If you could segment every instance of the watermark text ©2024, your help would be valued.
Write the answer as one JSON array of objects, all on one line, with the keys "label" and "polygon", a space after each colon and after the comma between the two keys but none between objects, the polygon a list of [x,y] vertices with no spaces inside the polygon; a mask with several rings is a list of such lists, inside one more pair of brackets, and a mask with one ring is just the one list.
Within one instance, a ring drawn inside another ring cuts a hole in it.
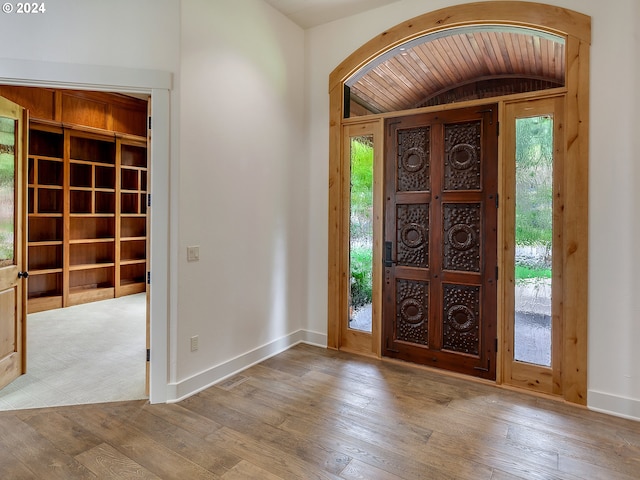
[{"label": "watermark text \u00a92024", "polygon": [[2,12],[6,14],[42,14],[46,13],[46,6],[45,2],[6,2],[2,4]]}]

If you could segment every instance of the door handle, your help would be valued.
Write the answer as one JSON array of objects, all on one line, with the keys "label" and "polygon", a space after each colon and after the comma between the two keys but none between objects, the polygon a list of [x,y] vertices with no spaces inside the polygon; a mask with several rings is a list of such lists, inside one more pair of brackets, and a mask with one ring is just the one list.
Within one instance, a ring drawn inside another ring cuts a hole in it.
[{"label": "door handle", "polygon": [[25,271],[26,272],[18,272],[18,278],[28,278],[29,274],[29,273]]},{"label": "door handle", "polygon": [[388,240],[385,244],[384,248],[385,252],[384,261],[384,266],[387,267],[392,267],[394,263],[392,259],[392,242]]}]

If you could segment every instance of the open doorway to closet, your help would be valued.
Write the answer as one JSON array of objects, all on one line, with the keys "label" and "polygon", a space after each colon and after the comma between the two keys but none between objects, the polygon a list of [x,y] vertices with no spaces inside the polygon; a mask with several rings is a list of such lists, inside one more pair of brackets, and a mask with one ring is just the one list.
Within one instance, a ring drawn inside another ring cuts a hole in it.
[{"label": "open doorway to closet", "polygon": [[[28,373],[1,392],[0,402],[21,408],[142,398],[147,394],[148,333],[149,329],[147,277],[149,253],[149,233],[147,213],[149,173],[148,137],[149,96],[33,87],[2,86],[0,94],[30,110],[27,168],[27,264],[28,268],[26,341],[29,367]],[[25,405],[14,404],[21,397]]]}]

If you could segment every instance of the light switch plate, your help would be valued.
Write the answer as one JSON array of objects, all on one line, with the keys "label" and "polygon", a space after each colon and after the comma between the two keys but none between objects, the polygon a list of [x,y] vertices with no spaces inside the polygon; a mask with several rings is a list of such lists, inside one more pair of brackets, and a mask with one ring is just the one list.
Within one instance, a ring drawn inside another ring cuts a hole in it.
[{"label": "light switch plate", "polygon": [[195,261],[199,261],[199,246],[188,246],[187,249],[187,261],[191,262]]}]

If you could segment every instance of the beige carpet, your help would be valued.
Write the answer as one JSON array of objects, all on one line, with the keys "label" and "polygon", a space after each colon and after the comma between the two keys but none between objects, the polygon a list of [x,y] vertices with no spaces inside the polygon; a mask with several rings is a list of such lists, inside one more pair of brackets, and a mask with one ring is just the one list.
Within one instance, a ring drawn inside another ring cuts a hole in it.
[{"label": "beige carpet", "polygon": [[0,411],[67,405],[141,399],[145,398],[145,320],[146,308],[145,293],[28,315],[27,340],[28,372],[0,391]]}]

